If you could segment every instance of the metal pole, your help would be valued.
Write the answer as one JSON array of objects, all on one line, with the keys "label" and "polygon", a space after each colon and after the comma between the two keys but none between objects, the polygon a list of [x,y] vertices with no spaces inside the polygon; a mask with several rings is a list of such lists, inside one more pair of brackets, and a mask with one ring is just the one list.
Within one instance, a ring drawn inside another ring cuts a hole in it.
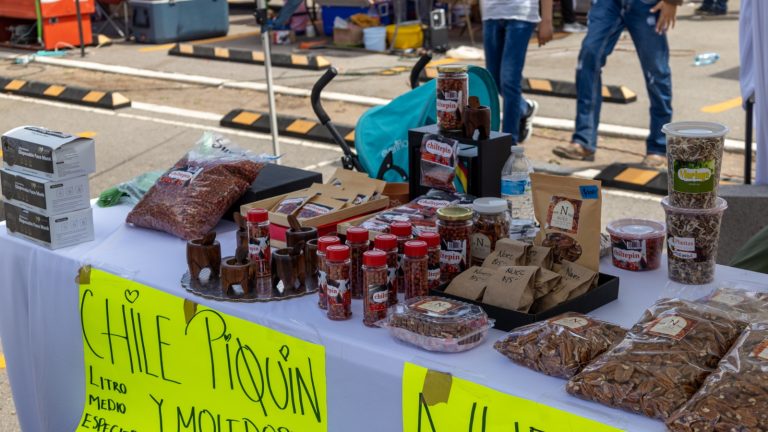
[{"label": "metal pole", "polygon": [[78,26],[79,39],[80,45],[81,57],[85,57],[85,50],[83,30],[82,23],[82,18],[80,4],[80,0],[75,0],[76,9],[76,13]]},{"label": "metal pole", "polygon": [[744,183],[748,185],[752,183],[751,179],[752,151],[753,123],[753,119],[754,97],[752,97],[747,100],[746,105],[745,149],[744,160]]},{"label": "metal pole", "polygon": [[[273,85],[271,54],[271,41],[267,17],[267,0],[257,0],[257,9],[256,14],[257,23],[261,25],[261,35],[264,52],[264,58],[267,86],[271,135],[272,139],[273,152],[275,156],[279,156],[279,142],[276,113],[275,100]],[[276,163],[280,163],[279,158]]]}]

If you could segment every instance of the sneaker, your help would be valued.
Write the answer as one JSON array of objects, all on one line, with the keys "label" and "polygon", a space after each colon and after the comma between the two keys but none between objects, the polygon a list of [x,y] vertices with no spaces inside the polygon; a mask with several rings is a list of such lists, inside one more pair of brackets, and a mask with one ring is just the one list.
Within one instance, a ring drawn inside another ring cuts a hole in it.
[{"label": "sneaker", "polygon": [[578,22],[573,22],[575,23],[566,23],[563,27],[563,31],[567,33],[582,33],[586,32],[588,28],[584,25]]},{"label": "sneaker", "polygon": [[518,143],[521,143],[529,139],[532,134],[533,130],[533,120],[539,108],[539,104],[535,101],[526,99],[526,103],[528,107],[528,109],[521,118],[520,121],[518,139]]},{"label": "sneaker", "polygon": [[647,167],[656,169],[663,170],[667,168],[667,159],[664,155],[656,154],[649,154],[643,159],[642,164]]},{"label": "sneaker", "polygon": [[566,146],[559,146],[555,147],[552,151],[558,157],[570,160],[583,161],[587,161],[591,162],[595,160],[595,152],[591,152],[586,149],[580,145],[571,144]]},{"label": "sneaker", "polygon": [[698,8],[694,11],[695,16],[696,15],[709,15],[712,11],[711,9],[704,6],[702,6]]}]

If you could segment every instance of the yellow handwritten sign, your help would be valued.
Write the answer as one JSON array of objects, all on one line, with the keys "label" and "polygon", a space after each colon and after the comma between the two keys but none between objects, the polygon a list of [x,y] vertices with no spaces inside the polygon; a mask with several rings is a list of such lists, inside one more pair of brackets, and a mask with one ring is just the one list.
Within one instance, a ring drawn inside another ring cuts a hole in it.
[{"label": "yellow handwritten sign", "polygon": [[77,431],[146,432],[302,432],[327,431],[327,414],[324,347],[297,339],[262,326],[236,318],[99,270],[84,268],[80,276],[80,309],[85,362],[86,388],[85,408]]},{"label": "yellow handwritten sign", "polygon": [[431,370],[406,362],[403,377],[403,432],[441,432],[450,431],[487,432],[618,432],[618,429],[531,401],[502,393],[492,389],[446,374]]}]

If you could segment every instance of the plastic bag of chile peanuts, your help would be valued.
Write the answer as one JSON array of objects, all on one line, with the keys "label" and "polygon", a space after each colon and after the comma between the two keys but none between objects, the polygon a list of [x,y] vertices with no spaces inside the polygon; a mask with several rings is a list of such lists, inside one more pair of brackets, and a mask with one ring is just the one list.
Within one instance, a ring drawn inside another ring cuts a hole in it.
[{"label": "plastic bag of chile peanuts", "polygon": [[456,192],[456,188],[454,184],[455,172],[458,159],[458,141],[437,135],[432,134],[428,134],[423,137],[421,147],[421,175],[420,182],[423,186],[442,190],[450,192]]},{"label": "plastic bag of chile peanuts", "polygon": [[264,164],[274,158],[267,155],[257,155],[249,151],[239,148],[223,136],[209,132],[205,132],[194,148],[163,174],[127,216],[126,222],[137,226],[166,232],[186,240],[199,238],[214,228],[224,214],[242,195],[255,180]]}]

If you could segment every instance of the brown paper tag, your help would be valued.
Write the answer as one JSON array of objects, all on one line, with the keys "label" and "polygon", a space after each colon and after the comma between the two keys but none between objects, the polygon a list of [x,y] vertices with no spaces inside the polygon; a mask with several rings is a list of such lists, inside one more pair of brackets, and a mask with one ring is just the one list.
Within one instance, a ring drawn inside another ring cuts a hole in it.
[{"label": "brown paper tag", "polygon": [[479,301],[483,296],[486,289],[488,280],[495,272],[491,269],[474,266],[455,277],[445,291],[445,293],[475,301]]},{"label": "brown paper tag", "polygon": [[532,266],[511,266],[498,268],[489,279],[485,293],[483,297],[483,303],[521,312],[527,313],[534,301],[535,279],[540,268]]},{"label": "brown paper tag", "polygon": [[496,242],[495,250],[484,260],[483,267],[495,268],[511,266],[522,266],[527,265],[528,257],[528,250],[532,247],[529,244],[509,239],[503,239]]},{"label": "brown paper tag", "polygon": [[527,265],[538,266],[545,269],[552,270],[553,262],[552,249],[548,247],[543,246],[539,246],[533,245],[528,251],[528,260]]}]

